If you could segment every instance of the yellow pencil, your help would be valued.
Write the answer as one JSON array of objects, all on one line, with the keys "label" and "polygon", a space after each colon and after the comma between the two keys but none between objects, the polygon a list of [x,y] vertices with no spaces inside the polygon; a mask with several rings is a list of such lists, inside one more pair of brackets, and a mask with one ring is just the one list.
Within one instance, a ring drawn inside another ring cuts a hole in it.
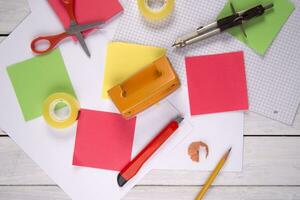
[{"label": "yellow pencil", "polygon": [[204,185],[201,190],[196,197],[195,200],[200,200],[202,199],[209,188],[218,174],[221,169],[225,163],[227,159],[229,154],[230,154],[231,148],[222,156],[222,157],[220,161],[218,163],[214,170],[211,174],[209,178],[206,181]]}]

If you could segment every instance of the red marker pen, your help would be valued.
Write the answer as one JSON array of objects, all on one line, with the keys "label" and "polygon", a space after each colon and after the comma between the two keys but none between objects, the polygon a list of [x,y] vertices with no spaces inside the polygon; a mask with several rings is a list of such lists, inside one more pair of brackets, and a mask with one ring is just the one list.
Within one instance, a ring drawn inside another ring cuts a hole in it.
[{"label": "red marker pen", "polygon": [[137,174],[140,169],[143,165],[169,137],[178,129],[180,122],[182,122],[184,118],[178,116],[175,120],[171,121],[151,142],[130,162],[126,165],[124,169],[122,169],[117,178],[118,183],[120,187],[121,187],[126,184],[127,181]]}]

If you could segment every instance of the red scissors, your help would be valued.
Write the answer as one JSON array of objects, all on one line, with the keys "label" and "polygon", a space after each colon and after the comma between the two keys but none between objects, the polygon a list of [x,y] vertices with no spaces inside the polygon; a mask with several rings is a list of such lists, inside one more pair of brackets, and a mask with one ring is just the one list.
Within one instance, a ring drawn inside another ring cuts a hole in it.
[{"label": "red scissors", "polygon": [[[38,37],[31,42],[31,48],[34,53],[38,54],[42,54],[47,53],[54,49],[60,41],[68,37],[70,37],[75,36],[84,50],[88,57],[90,57],[90,53],[85,42],[83,37],[82,32],[86,30],[92,29],[100,25],[104,25],[104,22],[98,22],[90,23],[79,25],[78,24],[75,17],[74,10],[74,0],[61,0],[61,1],[65,8],[70,19],[70,26],[63,33],[55,35]],[[48,46],[45,48],[41,50],[37,48],[38,44],[40,44],[43,42],[47,42]]]}]

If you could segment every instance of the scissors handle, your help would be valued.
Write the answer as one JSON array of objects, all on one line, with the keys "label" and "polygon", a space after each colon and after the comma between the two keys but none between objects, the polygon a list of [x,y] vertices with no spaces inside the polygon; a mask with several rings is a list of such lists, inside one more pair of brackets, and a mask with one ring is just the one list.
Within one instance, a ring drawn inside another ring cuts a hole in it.
[{"label": "scissors handle", "polygon": [[63,2],[64,7],[66,10],[71,21],[72,21],[76,22],[76,18],[74,12],[74,0],[61,0],[62,4]]},{"label": "scissors handle", "polygon": [[[31,48],[34,53],[38,54],[42,54],[47,53],[54,49],[59,42],[65,38],[71,36],[67,33],[65,32],[57,35],[47,36],[45,36],[39,37],[35,39],[31,42]],[[48,43],[48,47],[45,48],[41,50],[40,50],[36,47],[43,42],[47,42]]]}]

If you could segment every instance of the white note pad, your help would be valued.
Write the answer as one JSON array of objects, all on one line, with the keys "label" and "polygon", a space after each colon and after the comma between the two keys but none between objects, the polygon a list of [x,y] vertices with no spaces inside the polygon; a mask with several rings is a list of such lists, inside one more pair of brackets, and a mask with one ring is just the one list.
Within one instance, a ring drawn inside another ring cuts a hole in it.
[{"label": "white note pad", "polygon": [[300,11],[297,7],[300,6],[300,1],[293,0],[296,6],[296,9],[290,17],[269,49],[265,56],[261,56],[255,53],[249,48],[228,34],[222,34],[182,49],[173,49],[171,46],[177,37],[194,30],[198,27],[212,22],[217,16],[227,1],[228,0],[212,0],[208,1],[192,0],[177,0],[175,4],[175,10],[167,21],[157,24],[147,22],[141,15],[137,6],[136,1],[128,0],[122,0],[125,11],[121,19],[116,33],[114,37],[114,41],[123,41],[163,47],[168,49],[168,55],[183,84],[186,84],[186,80],[184,60],[184,56],[201,55],[243,50],[245,53],[245,58],[248,88],[250,104],[250,110],[287,124],[292,124],[300,101],[300,58],[299,54],[300,48]]}]

